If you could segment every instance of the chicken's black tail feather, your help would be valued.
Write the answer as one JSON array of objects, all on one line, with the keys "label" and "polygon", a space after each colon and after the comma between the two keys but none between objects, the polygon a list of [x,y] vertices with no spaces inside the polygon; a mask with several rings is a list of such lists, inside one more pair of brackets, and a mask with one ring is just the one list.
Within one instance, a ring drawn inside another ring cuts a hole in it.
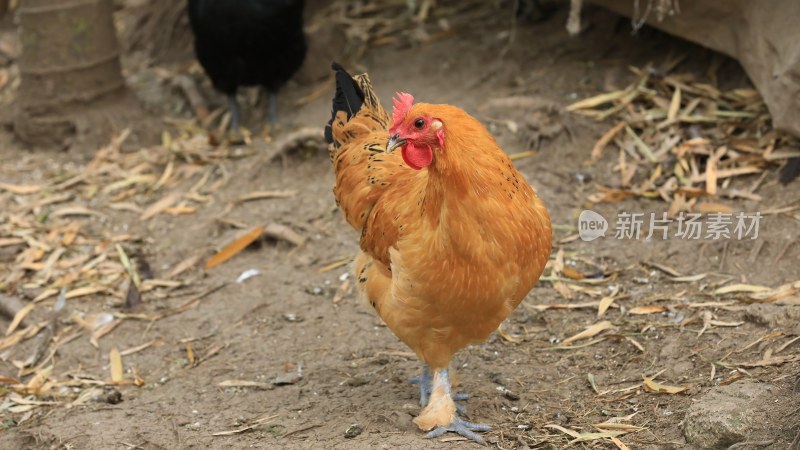
[{"label": "chicken's black tail feather", "polygon": [[335,84],[336,86],[335,95],[332,102],[332,109],[331,118],[326,126],[324,135],[326,142],[330,144],[334,141],[332,133],[332,124],[339,111],[345,111],[348,119],[357,113],[361,108],[364,102],[364,93],[353,78],[340,64],[333,62],[331,67],[335,72]]}]

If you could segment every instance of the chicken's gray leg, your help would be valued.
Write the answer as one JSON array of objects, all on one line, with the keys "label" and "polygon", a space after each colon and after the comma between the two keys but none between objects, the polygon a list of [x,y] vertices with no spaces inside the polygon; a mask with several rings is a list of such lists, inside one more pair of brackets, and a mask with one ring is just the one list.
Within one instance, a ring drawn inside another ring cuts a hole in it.
[{"label": "chicken's gray leg", "polygon": [[239,106],[238,101],[235,94],[227,96],[228,106],[231,114],[230,131],[238,131],[240,127],[240,110]]},{"label": "chicken's gray leg", "polygon": [[[484,443],[483,439],[475,432],[491,431],[491,426],[467,421],[461,418],[462,413],[458,411],[457,404],[455,404],[457,413],[452,416],[451,423],[445,426],[439,426],[433,429],[426,434],[426,438],[434,438],[442,435],[448,432],[454,432],[479,443]],[[432,400],[434,405],[441,404],[441,402],[451,402],[455,399],[455,395],[451,394],[451,384],[449,378],[449,373],[447,369],[441,369],[436,372],[433,383],[433,389],[438,389],[439,397]],[[426,414],[426,409],[415,421],[419,420],[422,415]],[[417,422],[417,425],[424,426]],[[445,397],[442,397],[442,392]]]},{"label": "chicken's gray leg", "polygon": [[[419,384],[420,390],[420,406],[424,407],[427,406],[433,386],[432,374],[427,364],[422,366],[421,375],[410,377],[408,381],[412,384]],[[463,401],[469,399],[469,394],[464,393],[452,394],[453,401]],[[456,408],[460,414],[465,414],[465,408],[461,405],[456,404]]]},{"label": "chicken's gray leg", "polygon": [[278,110],[277,93],[273,92],[269,92],[269,108],[268,112],[270,121],[273,126],[278,122]]}]

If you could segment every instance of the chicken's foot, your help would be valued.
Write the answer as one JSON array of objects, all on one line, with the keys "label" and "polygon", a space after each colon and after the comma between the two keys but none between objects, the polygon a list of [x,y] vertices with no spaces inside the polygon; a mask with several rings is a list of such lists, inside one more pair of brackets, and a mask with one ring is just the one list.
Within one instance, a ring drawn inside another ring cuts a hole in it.
[{"label": "chicken's foot", "polygon": [[[447,369],[438,369],[434,371],[431,391],[428,400],[428,404],[414,421],[422,430],[428,431],[426,438],[434,438],[442,435],[447,432],[453,432],[483,444],[483,440],[475,431],[487,431],[491,429],[489,426],[470,422],[461,418],[455,404]],[[421,379],[426,376],[424,370]]]},{"label": "chicken's foot", "polygon": [[[424,407],[427,406],[433,387],[433,381],[429,365],[425,364],[422,367],[420,375],[410,377],[408,380],[410,384],[418,384],[420,388],[420,406]],[[467,393],[457,393],[452,395],[453,401],[464,401],[466,400],[471,396]],[[463,405],[456,404],[457,412],[460,414],[466,414],[466,411]]]}]

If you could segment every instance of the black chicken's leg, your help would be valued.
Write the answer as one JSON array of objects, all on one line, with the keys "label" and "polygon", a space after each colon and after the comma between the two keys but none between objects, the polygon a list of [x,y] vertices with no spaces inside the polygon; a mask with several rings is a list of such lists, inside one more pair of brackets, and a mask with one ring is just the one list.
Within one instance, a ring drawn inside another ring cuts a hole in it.
[{"label": "black chicken's leg", "polygon": [[228,106],[231,114],[231,118],[230,125],[229,129],[233,132],[238,132],[240,127],[240,110],[239,106],[238,101],[235,94],[229,94],[227,98],[228,102]]},{"label": "black chicken's leg", "polygon": [[269,92],[269,102],[268,111],[270,123],[273,125],[277,124],[278,120],[278,113],[277,96],[277,92]]}]

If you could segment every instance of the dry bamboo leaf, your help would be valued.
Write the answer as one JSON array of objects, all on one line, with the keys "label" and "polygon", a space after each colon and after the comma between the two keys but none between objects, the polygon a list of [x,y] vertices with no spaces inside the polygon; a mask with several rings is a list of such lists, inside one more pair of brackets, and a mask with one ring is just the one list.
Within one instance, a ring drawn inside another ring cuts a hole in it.
[{"label": "dry bamboo leaf", "polygon": [[709,321],[710,325],[721,327],[737,327],[742,325],[746,322],[741,321],[739,322],[728,322],[716,320],[711,320]]},{"label": "dry bamboo leaf", "polygon": [[601,299],[599,303],[598,308],[597,317],[599,318],[603,316],[606,312],[609,307],[611,306],[615,299],[614,297],[609,296]]},{"label": "dry bamboo leaf", "polygon": [[627,90],[618,90],[610,93],[602,94],[586,99],[568,105],[565,110],[569,112],[584,109],[590,109],[620,99],[625,96],[628,92]]},{"label": "dry bamboo leaf", "polygon": [[692,282],[699,281],[703,279],[709,275],[707,273],[703,273],[701,274],[692,275],[677,277],[673,277],[669,278],[671,281],[676,282]]},{"label": "dry bamboo leaf", "polygon": [[49,378],[53,369],[52,365],[48,367],[40,370],[37,370],[35,375],[31,379],[25,386],[25,392],[29,394],[39,395],[46,382]]},{"label": "dry bamboo leaf", "polygon": [[346,278],[342,283],[337,290],[333,298],[332,303],[336,304],[340,303],[343,299],[345,295],[349,292],[350,284],[350,278]]},{"label": "dry bamboo leaf", "polygon": [[621,440],[616,437],[610,437],[611,441],[617,446],[619,450],[630,450],[628,446],[624,444]]},{"label": "dry bamboo leaf", "polygon": [[115,247],[122,265],[137,288],[141,286],[141,281],[137,270],[131,263],[130,259],[125,251],[121,245],[117,243]]},{"label": "dry bamboo leaf", "polygon": [[131,212],[136,214],[140,214],[144,211],[139,207],[133,203],[121,202],[116,203],[112,203],[108,205],[109,208],[114,210],[121,211],[126,211]]},{"label": "dry bamboo leaf", "polygon": [[798,336],[794,338],[785,343],[776,349],[773,353],[776,354],[781,352],[794,343],[800,340],[800,336]]},{"label": "dry bamboo leaf", "polygon": [[120,352],[113,346],[109,354],[110,369],[111,381],[115,383],[121,382],[123,379],[123,369],[122,358]]},{"label": "dry bamboo leaf", "polygon": [[167,276],[168,279],[173,279],[187,270],[195,266],[202,257],[202,255],[198,254],[185,259],[176,265],[172,270]]},{"label": "dry bamboo leaf", "polygon": [[87,208],[82,206],[72,206],[60,208],[50,213],[49,217],[56,217],[79,216],[104,216],[104,214]]},{"label": "dry bamboo leaf", "polygon": [[[750,174],[761,173],[762,169],[755,166],[746,166],[744,167],[739,167],[731,169],[718,170],[716,174],[716,179],[721,179]],[[698,175],[693,175],[688,179],[692,183],[700,183],[706,180],[706,174],[696,174]]]},{"label": "dry bamboo leaf", "polygon": [[264,228],[263,231],[264,235],[272,238],[286,241],[296,246],[302,246],[305,242],[305,238],[288,227],[287,226],[275,223],[271,223]]},{"label": "dry bamboo leaf", "polygon": [[167,208],[162,212],[173,216],[194,214],[197,210],[197,208],[188,206],[177,206],[173,207]]},{"label": "dry bamboo leaf", "polygon": [[13,319],[6,331],[5,336],[8,336],[12,334],[27,315],[29,313],[33,310],[36,304],[32,302],[27,304],[15,314]]},{"label": "dry bamboo leaf", "polygon": [[227,347],[227,344],[216,344],[209,349],[203,357],[198,360],[198,364],[201,362],[205,361],[218,354],[223,348]]},{"label": "dry bamboo leaf", "polygon": [[596,161],[601,157],[602,152],[605,148],[618,133],[626,126],[626,122],[619,122],[610,129],[605,133],[601,137],[595,144],[593,148],[591,153],[591,157],[592,161]]},{"label": "dry bamboo leaf", "polygon": [[204,267],[206,269],[211,269],[226,261],[236,255],[260,237],[265,230],[265,226],[262,225],[252,229],[241,236],[228,245],[207,261]]},{"label": "dry bamboo leaf", "polygon": [[621,334],[610,334],[606,336],[603,337],[610,338],[623,339],[629,342],[641,352],[645,352],[645,348],[637,341],[633,338],[629,336]]},{"label": "dry bamboo leaf", "polygon": [[92,334],[90,338],[90,342],[95,348],[99,348],[98,340],[113,331],[116,327],[120,325],[123,321],[122,319],[118,319],[111,322],[101,326],[95,330]]},{"label": "dry bamboo leaf", "polygon": [[555,290],[566,300],[571,300],[573,296],[572,292],[569,288],[564,282],[560,281],[555,281],[552,285]]},{"label": "dry bamboo leaf", "polygon": [[678,271],[671,267],[666,265],[654,262],[645,262],[646,265],[650,266],[659,270],[673,277],[679,277],[682,275]]},{"label": "dry bamboo leaf", "polygon": [[639,431],[643,430],[643,428],[635,425],[630,424],[626,424],[614,422],[604,422],[591,425],[599,429],[606,430],[617,430],[630,432]]},{"label": "dry bamboo leaf", "polygon": [[572,350],[576,349],[585,348],[596,344],[602,342],[606,340],[606,336],[604,336],[599,338],[591,340],[581,344],[571,345],[561,345],[550,347],[545,347],[537,350],[547,351],[552,350]]},{"label": "dry bamboo leaf", "polygon": [[667,115],[667,121],[674,122],[677,117],[678,113],[680,109],[681,99],[681,90],[680,86],[677,86],[673,94],[669,107]]},{"label": "dry bamboo leaf", "polygon": [[110,184],[101,189],[101,192],[105,194],[109,194],[128,187],[138,184],[150,184],[155,181],[155,177],[152,175],[135,175],[119,181]]},{"label": "dry bamboo leaf", "polygon": [[786,356],[772,356],[755,362],[749,363],[748,362],[736,363],[735,366],[740,367],[747,367],[751,368],[756,367],[765,367],[778,365],[782,365],[786,363],[800,361],[800,355],[788,355]]},{"label": "dry bamboo leaf", "polygon": [[194,365],[197,359],[193,350],[192,344],[189,342],[190,343],[186,343],[186,349],[187,359],[190,365]]},{"label": "dry bamboo leaf", "polygon": [[543,426],[545,427],[543,428],[551,428],[559,431],[573,437],[574,438],[579,439],[580,437],[580,433],[574,430],[568,429],[556,424],[548,424]]},{"label": "dry bamboo leaf", "polygon": [[595,308],[599,306],[598,300],[593,302],[575,303],[563,304],[565,303],[557,304],[539,304],[533,305],[526,303],[522,304],[527,308],[536,311],[543,311],[551,309],[574,309],[591,308]]},{"label": "dry bamboo leaf", "polygon": [[[65,296],[66,299],[71,299],[91,295],[98,293],[106,292],[108,288],[100,286],[85,286],[87,287],[78,288],[67,292]],[[55,289],[48,289],[35,298],[32,302],[37,303],[59,294],[59,290]]]},{"label": "dry bamboo leaf", "polygon": [[596,440],[606,439],[628,433],[628,431],[616,430],[597,432],[586,432],[580,433],[554,424],[545,425],[546,428],[552,428],[576,438],[569,443],[571,445],[577,442],[586,442]]},{"label": "dry bamboo leaf", "polygon": [[36,193],[42,191],[42,186],[34,185],[17,185],[6,183],[0,182],[0,190],[8,191],[14,194],[21,195],[27,195]]},{"label": "dry bamboo leaf", "polygon": [[221,387],[249,387],[267,390],[275,389],[273,383],[266,383],[253,381],[243,380],[225,380],[218,383],[217,385]]},{"label": "dry bamboo leaf", "polygon": [[525,158],[535,156],[536,152],[532,151],[528,150],[530,151],[525,151],[516,153],[509,155],[509,158],[513,161],[514,161]]},{"label": "dry bamboo leaf", "polygon": [[160,338],[156,338],[151,341],[141,345],[124,350],[119,352],[120,356],[127,356],[133,354],[151,347],[157,345],[162,345],[167,342]]},{"label": "dry bamboo leaf", "polygon": [[6,247],[20,245],[27,243],[24,239],[20,238],[0,238],[0,247]]},{"label": "dry bamboo leaf", "polygon": [[292,197],[296,195],[296,191],[292,190],[272,190],[268,191],[258,191],[243,195],[236,199],[234,203],[242,203],[250,201],[265,199],[282,198],[288,198]]},{"label": "dry bamboo leaf", "polygon": [[734,212],[733,208],[727,205],[721,203],[709,202],[701,202],[697,204],[697,212],[705,214],[712,213],[716,213],[729,214]]},{"label": "dry bamboo leaf", "polygon": [[0,339],[0,350],[3,350],[17,344],[22,340],[29,339],[39,333],[49,322],[45,320],[37,324],[29,326],[23,329],[17,331],[10,336]]},{"label": "dry bamboo leaf", "polygon": [[630,136],[634,144],[641,154],[646,159],[652,163],[658,162],[649,146],[633,131],[633,129],[626,125],[625,128],[626,133]]},{"label": "dry bamboo leaf", "polygon": [[763,292],[770,291],[770,288],[764,286],[745,284],[734,284],[729,286],[721,287],[714,291],[713,295],[720,295],[732,293],[737,293],[741,292],[750,293],[758,293]]},{"label": "dry bamboo leaf", "polygon": [[139,220],[142,221],[146,221],[173,205],[173,204],[179,200],[182,194],[179,192],[174,192],[147,207],[144,212],[140,215]]},{"label": "dry bamboo leaf", "polygon": [[583,331],[573,336],[563,340],[560,345],[567,345],[572,342],[583,339],[595,336],[601,332],[615,327],[610,321],[603,321],[595,324],[589,327]]},{"label": "dry bamboo leaf", "polygon": [[685,391],[687,387],[672,386],[664,385],[655,381],[650,377],[645,377],[644,379],[643,386],[645,391],[653,393],[672,394],[676,394]]},{"label": "dry bamboo leaf", "polygon": [[666,307],[658,305],[647,305],[645,306],[640,306],[632,308],[628,311],[629,314],[636,315],[643,315],[663,312],[666,311]]},{"label": "dry bamboo leaf", "polygon": [[569,266],[564,266],[561,272],[565,276],[573,280],[580,281],[584,279],[585,277],[581,272]]},{"label": "dry bamboo leaf", "polygon": [[497,331],[501,338],[509,342],[517,344],[524,342],[524,338],[520,335],[507,333],[504,328],[503,322],[497,329]]}]

